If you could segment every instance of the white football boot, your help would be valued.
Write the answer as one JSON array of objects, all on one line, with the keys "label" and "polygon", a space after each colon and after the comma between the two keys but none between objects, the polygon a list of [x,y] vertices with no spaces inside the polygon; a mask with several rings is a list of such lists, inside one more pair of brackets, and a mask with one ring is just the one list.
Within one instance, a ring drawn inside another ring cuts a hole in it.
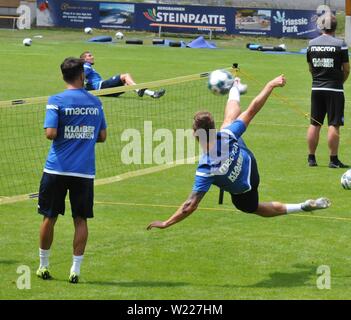
[{"label": "white football boot", "polygon": [[315,200],[307,200],[301,205],[301,209],[304,211],[312,211],[321,209],[325,209],[329,207],[330,207],[331,203],[329,199],[325,198],[319,198]]},{"label": "white football boot", "polygon": [[241,79],[239,77],[235,77],[234,80],[233,86],[237,88],[240,94],[241,95],[245,94],[247,92],[247,88],[248,88],[247,84],[245,84],[241,83]]}]

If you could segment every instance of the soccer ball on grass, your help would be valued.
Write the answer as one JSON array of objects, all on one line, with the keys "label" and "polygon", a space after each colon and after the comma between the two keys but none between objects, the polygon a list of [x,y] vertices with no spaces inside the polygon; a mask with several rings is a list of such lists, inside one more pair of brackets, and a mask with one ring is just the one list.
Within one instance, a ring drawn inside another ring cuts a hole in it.
[{"label": "soccer ball on grass", "polygon": [[115,37],[119,40],[123,39],[124,38],[124,34],[121,32],[117,32],[115,35]]},{"label": "soccer ball on grass", "polygon": [[88,27],[86,27],[85,29],[84,27],[84,32],[87,34],[92,34],[92,30],[93,32],[92,28]]},{"label": "soccer ball on grass", "polygon": [[234,82],[234,79],[232,75],[229,71],[223,70],[216,70],[212,72],[211,72],[208,79],[208,87],[212,93],[216,94],[217,95],[224,95],[228,93],[232,87]]},{"label": "soccer ball on grass", "polygon": [[341,177],[341,184],[344,189],[349,190],[351,189],[351,169],[347,170]]},{"label": "soccer ball on grass", "polygon": [[26,46],[31,46],[32,43],[32,39],[30,38],[25,38],[23,41],[23,45]]}]

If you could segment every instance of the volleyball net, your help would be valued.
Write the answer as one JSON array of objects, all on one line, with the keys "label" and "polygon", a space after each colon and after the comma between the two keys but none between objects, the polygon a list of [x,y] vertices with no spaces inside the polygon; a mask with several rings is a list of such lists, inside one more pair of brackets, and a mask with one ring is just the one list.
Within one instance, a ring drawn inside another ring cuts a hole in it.
[{"label": "volleyball net", "polygon": [[[214,96],[207,88],[208,72],[203,73],[129,86],[94,91],[90,92],[101,98],[108,127],[108,135],[105,143],[96,145],[96,184],[111,183],[130,176],[154,172],[161,168],[169,167],[179,164],[193,163],[196,156],[199,152],[192,135],[191,127],[194,113],[200,110],[210,111],[216,119],[222,119],[227,96]],[[36,97],[4,101],[0,101],[0,117],[1,121],[0,132],[0,204],[27,199],[37,195],[39,185],[45,162],[51,143],[45,136],[43,126],[48,97]],[[145,95],[141,99],[134,90],[143,88],[154,90],[164,88],[167,92],[161,99],[154,99]],[[223,68],[234,73],[236,69],[230,68]],[[119,97],[109,96],[124,92]]]}]

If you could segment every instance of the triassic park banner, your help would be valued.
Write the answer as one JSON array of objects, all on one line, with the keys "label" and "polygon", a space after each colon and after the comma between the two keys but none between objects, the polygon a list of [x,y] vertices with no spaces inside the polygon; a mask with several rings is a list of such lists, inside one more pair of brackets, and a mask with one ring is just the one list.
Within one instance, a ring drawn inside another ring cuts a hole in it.
[{"label": "triassic park banner", "polygon": [[298,10],[243,8],[226,7],[177,5],[167,5],[151,3],[130,3],[86,1],[37,0],[37,26],[71,27],[77,28],[90,27],[95,28],[140,30],[158,32],[158,24],[163,25],[162,30],[173,32],[187,32],[191,33],[198,30],[208,31],[212,27],[214,32],[238,35],[259,35],[279,37],[312,38],[320,34],[316,24],[317,12],[313,10]]}]

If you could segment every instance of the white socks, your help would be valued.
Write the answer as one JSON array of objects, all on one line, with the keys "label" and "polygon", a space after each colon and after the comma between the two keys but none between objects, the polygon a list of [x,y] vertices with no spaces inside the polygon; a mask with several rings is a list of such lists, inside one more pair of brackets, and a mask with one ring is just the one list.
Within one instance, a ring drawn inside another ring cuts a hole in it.
[{"label": "white socks", "polygon": [[154,91],[150,90],[146,89],[148,90],[145,90],[145,94],[149,96],[153,96],[154,95]]},{"label": "white socks", "polygon": [[[144,94],[148,95],[149,96],[153,96],[155,92],[151,90],[146,89],[144,92]],[[136,92],[137,93],[138,93],[140,89],[138,89],[134,91]]]},{"label": "white socks", "polygon": [[229,94],[228,101],[233,100],[238,102],[239,104],[240,102],[240,93],[238,88],[234,86],[230,89]]},{"label": "white socks", "polygon": [[83,260],[84,255],[78,256],[73,255],[73,263],[70,271],[71,273],[73,272],[77,274],[78,275],[80,275],[80,267]]},{"label": "white socks", "polygon": [[[47,268],[49,267],[49,263],[50,249],[48,250],[46,250],[39,248],[40,265],[39,268]],[[84,255],[78,256],[73,255],[73,263],[70,271],[71,273],[73,272],[77,274],[78,275],[80,275],[80,267],[83,260]]]},{"label": "white socks", "polygon": [[298,204],[286,204],[286,206],[287,214],[292,213],[299,212],[303,211],[301,207],[302,205],[302,203]]},{"label": "white socks", "polygon": [[40,264],[39,268],[46,268],[50,265],[49,264],[50,248],[49,250],[45,250],[40,248],[39,249]]}]

